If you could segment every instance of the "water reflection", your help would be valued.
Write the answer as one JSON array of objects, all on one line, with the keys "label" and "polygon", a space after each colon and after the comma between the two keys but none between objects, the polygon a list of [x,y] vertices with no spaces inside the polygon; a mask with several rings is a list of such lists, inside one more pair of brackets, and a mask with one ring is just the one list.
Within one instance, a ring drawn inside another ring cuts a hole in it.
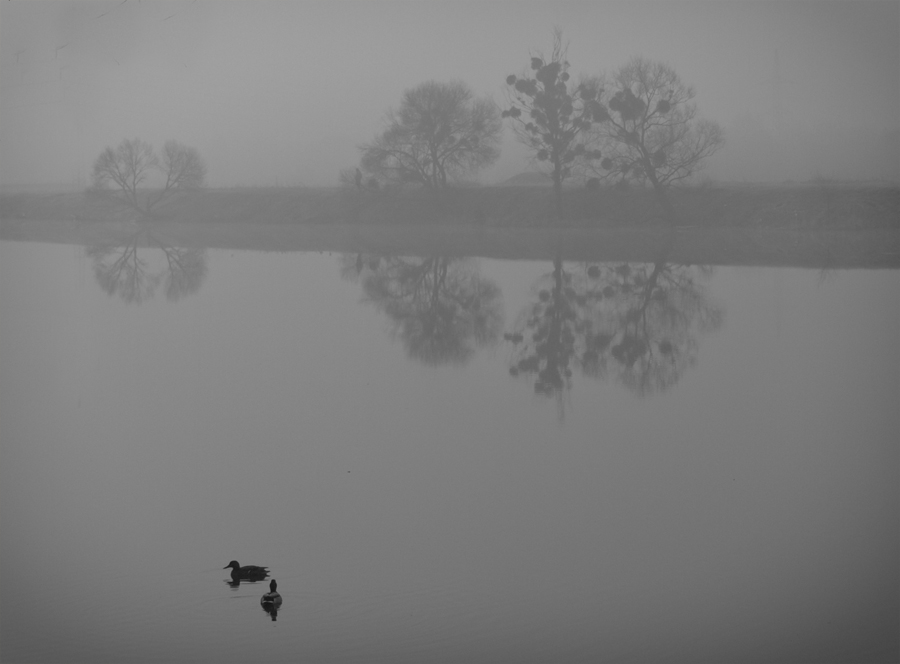
[{"label": "water reflection", "polygon": [[711,274],[711,268],[666,263],[674,241],[673,235],[668,238],[654,263],[615,263],[566,265],[558,252],[553,262],[553,271],[542,276],[535,285],[533,301],[520,314],[512,331],[503,337],[514,346],[509,365],[511,375],[533,377],[535,393],[561,398],[564,392],[570,389],[574,366],[584,375],[598,379],[613,378],[636,394],[642,396],[666,390],[676,384],[685,370],[696,363],[699,334],[717,329],[722,323],[722,309],[708,300],[702,284]]},{"label": "water reflection", "polygon": [[[160,284],[164,285],[166,299],[171,302],[198,291],[207,274],[207,258],[205,249],[174,247],[161,240],[147,228],[140,228],[125,240],[86,248],[86,254],[93,262],[93,270],[98,284],[110,296],[117,294],[126,302],[139,304],[153,297]],[[160,251],[165,260],[153,260],[153,254]]]},{"label": "water reflection", "polygon": [[361,254],[344,254],[341,258],[341,273],[344,278],[361,282],[365,300],[384,313],[392,323],[392,336],[401,340],[409,357],[432,366],[447,364],[464,364],[474,355],[476,348],[488,346],[498,341],[503,325],[502,295],[499,287],[492,281],[479,274],[477,266],[469,259],[434,256],[423,258],[365,256]]},{"label": "water reflection", "polygon": [[274,604],[270,603],[262,603],[261,606],[262,610],[267,614],[268,614],[273,622],[277,620],[278,613],[279,607]]},{"label": "water reflection", "polygon": [[[900,272],[847,269],[820,286],[809,269],[717,268],[714,276],[655,260],[659,251],[580,264],[547,254],[541,262],[478,260],[479,272],[501,286],[511,313],[502,331],[523,336],[496,354],[477,348],[466,368],[425,368],[380,334],[339,334],[335,330],[386,327],[387,316],[360,303],[363,279],[387,262],[352,252],[347,263],[361,284],[341,281],[335,255],[208,252],[212,279],[179,306],[125,306],[81,283],[86,260],[72,260],[71,245],[0,242],[0,383],[3,598],[0,632],[3,661],[417,661],[752,661],[897,660],[898,448],[896,306]],[[515,317],[555,298],[572,306],[569,397],[580,406],[556,427],[547,400],[532,394],[536,373],[508,378],[512,354],[531,342],[532,331]],[[637,399],[616,384],[626,333],[646,340],[657,359],[664,339],[695,338],[697,364],[662,398]],[[301,589],[287,595],[263,649],[235,625],[267,628],[272,614],[257,612],[266,583],[215,586],[226,549],[284,571]],[[730,319],[713,337],[700,334],[700,313],[715,293]],[[605,383],[586,377],[587,337],[612,335],[595,362],[606,361]],[[166,570],[168,585],[135,570],[147,563]],[[649,281],[672,302],[645,297]]]}]

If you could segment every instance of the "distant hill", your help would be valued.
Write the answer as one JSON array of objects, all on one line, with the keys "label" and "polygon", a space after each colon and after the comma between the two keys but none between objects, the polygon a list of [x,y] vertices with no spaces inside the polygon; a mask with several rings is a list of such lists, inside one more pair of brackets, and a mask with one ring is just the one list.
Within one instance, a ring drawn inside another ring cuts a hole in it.
[{"label": "distant hill", "polygon": [[552,186],[552,180],[548,174],[540,172],[523,172],[495,185],[496,186]]}]

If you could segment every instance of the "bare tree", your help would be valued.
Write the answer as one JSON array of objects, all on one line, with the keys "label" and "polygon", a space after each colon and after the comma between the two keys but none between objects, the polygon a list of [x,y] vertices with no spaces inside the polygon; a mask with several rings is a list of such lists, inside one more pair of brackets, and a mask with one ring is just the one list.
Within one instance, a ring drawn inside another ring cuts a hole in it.
[{"label": "bare tree", "polygon": [[174,192],[200,188],[204,186],[206,174],[206,166],[198,151],[194,148],[181,144],[174,140],[170,140],[165,143],[160,167],[166,178],[164,185],[148,206],[148,209]]},{"label": "bare tree", "polygon": [[650,182],[669,221],[673,219],[673,210],[666,191],[670,186],[691,177],[701,166],[704,159],[718,150],[724,142],[722,130],[716,122],[699,118],[695,104],[691,103],[696,94],[693,88],[686,85],[669,65],[636,56],[616,72],[613,79],[617,92],[608,94],[606,101],[610,112],[610,121],[596,128],[595,134],[606,157],[600,162],[605,177],[630,178]]},{"label": "bare tree", "polygon": [[467,85],[459,81],[444,83],[429,81],[405,91],[399,110],[390,110],[386,117],[387,129],[370,143],[360,146],[362,153],[361,167],[369,174],[393,183],[418,182],[430,188],[446,187],[448,178],[477,170],[494,162],[499,156],[499,145],[502,128],[498,110],[490,98],[475,99]]},{"label": "bare tree", "polygon": [[511,75],[506,78],[509,89],[510,108],[503,111],[502,116],[511,119],[517,139],[533,151],[537,160],[550,163],[557,215],[562,216],[562,183],[571,173],[573,163],[578,159],[598,159],[601,151],[586,149],[583,139],[594,123],[608,120],[608,113],[598,100],[601,90],[586,83],[570,86],[569,64],[566,59],[567,47],[563,40],[561,31],[557,28],[554,32],[553,50],[548,58],[533,55],[531,62],[532,78],[528,75],[518,77]]},{"label": "bare tree", "polygon": [[[205,184],[206,166],[197,150],[172,140],[165,142],[162,160],[157,157],[152,146],[136,138],[123,140],[116,149],[108,148],[101,153],[95,162],[92,175],[93,189],[102,191],[111,183],[128,204],[142,212],[149,212],[151,208],[175,192],[199,188]],[[160,171],[165,178],[162,188],[146,197],[146,203],[142,208],[138,189],[146,189],[153,171]]]},{"label": "bare tree", "polygon": [[141,210],[137,191],[146,181],[148,177],[158,166],[159,162],[151,145],[136,138],[131,140],[125,139],[115,149],[108,147],[99,155],[94,164],[92,176],[93,189],[104,190],[109,182],[118,189],[128,203],[137,209]]}]

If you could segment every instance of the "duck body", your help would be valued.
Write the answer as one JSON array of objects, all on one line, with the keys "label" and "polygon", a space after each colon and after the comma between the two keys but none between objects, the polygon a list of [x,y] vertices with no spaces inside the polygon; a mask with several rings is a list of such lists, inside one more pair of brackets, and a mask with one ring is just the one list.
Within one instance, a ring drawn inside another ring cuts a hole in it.
[{"label": "duck body", "polygon": [[247,580],[252,581],[260,581],[266,578],[269,574],[269,570],[263,566],[256,566],[250,565],[241,567],[237,560],[233,560],[222,569],[231,568],[231,577],[233,581]]},{"label": "duck body", "polygon": [[261,603],[264,606],[280,606],[283,600],[280,594],[276,591],[277,585],[276,581],[273,578],[270,583],[270,591],[262,596]]}]

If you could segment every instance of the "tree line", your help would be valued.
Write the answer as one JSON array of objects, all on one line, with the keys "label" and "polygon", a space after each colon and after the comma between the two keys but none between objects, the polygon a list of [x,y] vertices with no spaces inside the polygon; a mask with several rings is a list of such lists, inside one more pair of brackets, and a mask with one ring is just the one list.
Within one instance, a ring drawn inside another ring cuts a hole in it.
[{"label": "tree line", "polygon": [[671,185],[689,178],[723,143],[723,132],[717,123],[700,118],[694,102],[695,90],[683,82],[671,66],[636,56],[610,75],[584,77],[576,83],[569,74],[568,46],[557,28],[549,55],[532,55],[527,72],[506,77],[506,108],[501,111],[489,97],[476,99],[464,82],[426,82],[405,91],[398,110],[390,110],[385,119],[386,129],[372,141],[359,147],[362,154],[355,185],[362,187],[362,174],[367,173],[369,184],[416,182],[429,188],[447,187],[449,178],[461,179],[497,161],[503,120],[508,120],[517,139],[528,148],[534,161],[544,166],[552,181],[556,213],[561,216],[563,182],[576,174],[592,187],[604,182],[639,182],[651,185],[667,217],[673,213],[666,191]]},{"label": "tree line", "polygon": [[[649,184],[668,219],[674,214],[666,191],[673,185],[692,177],[705,159],[723,146],[723,132],[717,123],[701,118],[693,101],[696,94],[669,65],[635,56],[613,73],[572,79],[562,31],[555,29],[550,54],[532,54],[527,70],[506,77],[506,108],[501,110],[491,97],[476,98],[466,83],[427,81],[404,91],[399,107],[386,112],[383,131],[359,149],[362,155],[357,169],[341,171],[341,183],[364,190],[414,182],[429,189],[442,189],[494,163],[499,158],[504,119],[510,124],[517,140],[527,147],[533,161],[542,166],[552,180],[556,216],[562,216],[563,182],[576,176],[591,188],[605,182]],[[135,138],[103,151],[93,166],[93,190],[111,192],[144,213],[175,192],[203,186],[207,169],[197,150],[172,141],[166,143],[160,160],[149,145]],[[161,172],[165,180],[161,189],[141,196],[139,190],[153,170]]]}]

